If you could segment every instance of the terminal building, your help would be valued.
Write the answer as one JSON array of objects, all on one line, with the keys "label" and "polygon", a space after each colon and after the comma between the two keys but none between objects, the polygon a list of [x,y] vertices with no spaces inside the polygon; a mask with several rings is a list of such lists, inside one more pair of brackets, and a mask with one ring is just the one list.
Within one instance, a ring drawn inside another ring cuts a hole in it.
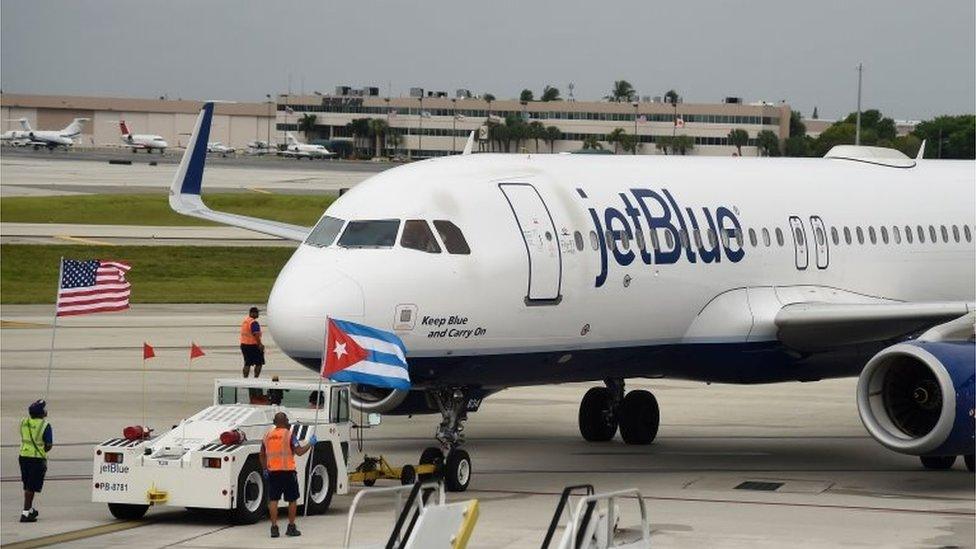
[{"label": "terminal building", "polygon": [[[482,140],[476,150],[492,150],[483,128],[489,120],[500,121],[513,116],[530,123],[536,121],[559,129],[558,139],[550,143],[538,143],[539,152],[579,151],[588,137],[595,137],[605,149],[614,149],[606,137],[617,128],[639,137],[638,154],[663,154],[656,145],[659,139],[685,135],[693,138],[694,148],[687,154],[704,155],[732,155],[737,149],[727,140],[731,129],[744,129],[749,135],[749,144],[741,149],[744,156],[757,156],[756,135],[763,130],[770,130],[782,141],[789,136],[790,107],[786,104],[745,104],[738,98],[727,98],[724,102],[715,104],[667,103],[658,98],[646,98],[633,102],[586,101],[548,101],[488,100],[471,97],[466,90],[458,90],[456,96],[414,88],[410,97],[387,98],[379,96],[377,88],[354,89],[340,85],[334,95],[291,96],[283,94],[278,96],[278,129],[296,132],[304,115],[315,116],[314,131],[310,131],[310,139],[331,140],[361,138],[352,133],[349,124],[356,118],[382,118],[399,138],[386,144],[387,152],[416,158],[446,155],[462,150],[471,130]],[[536,140],[529,139],[521,143],[520,152],[536,152]]]},{"label": "terminal building", "polygon": [[[688,136],[694,144],[688,155],[732,155],[737,149],[727,141],[731,129],[745,129],[750,140],[742,149],[743,156],[757,156],[756,135],[768,129],[782,141],[788,137],[790,108],[787,104],[746,103],[731,97],[720,103],[667,103],[658,98],[645,97],[636,102],[484,100],[460,89],[454,98],[443,92],[428,92],[414,87],[409,97],[381,98],[377,88],[354,89],[340,86],[333,95],[278,95],[276,101],[217,104],[210,139],[241,149],[254,140],[284,143],[286,131],[291,131],[301,140],[338,144],[365,149],[373,137],[353,134],[349,123],[358,118],[378,118],[386,121],[396,139],[386,138],[384,155],[417,158],[440,156],[461,151],[471,130],[479,139],[477,151],[498,150],[483,128],[512,116],[559,130],[553,139],[526,139],[517,147],[512,143],[510,152],[561,152],[582,150],[586,138],[595,138],[606,151],[615,149],[606,137],[617,129],[638,137],[637,154],[663,154],[655,144],[664,137]],[[0,94],[0,115],[3,131],[21,129],[17,119],[26,118],[34,129],[51,130],[65,127],[76,117],[90,118],[75,145],[79,147],[121,146],[119,120],[125,120],[132,133],[161,135],[172,148],[180,148],[187,142],[201,104],[197,101],[181,100],[13,94]],[[300,122],[305,115],[315,116],[313,127],[306,133]]]},{"label": "terminal building", "polygon": [[[17,119],[26,118],[34,130],[54,130],[64,128],[75,118],[89,118],[74,146],[81,147],[122,146],[119,121],[124,120],[132,134],[159,134],[172,148],[180,148],[188,141],[202,103],[198,101],[180,100],[36,95],[0,93],[0,115],[3,131],[22,129]],[[249,141],[273,139],[275,105],[271,101],[263,103],[223,103],[216,105],[210,139],[235,147],[244,147]]]}]

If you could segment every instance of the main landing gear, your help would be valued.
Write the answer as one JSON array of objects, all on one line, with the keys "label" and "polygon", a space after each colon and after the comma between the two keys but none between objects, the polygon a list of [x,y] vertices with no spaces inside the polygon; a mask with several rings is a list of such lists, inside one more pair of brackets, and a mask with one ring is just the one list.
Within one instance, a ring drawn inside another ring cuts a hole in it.
[{"label": "main landing gear", "polygon": [[580,404],[578,419],[580,433],[586,441],[608,441],[612,439],[619,428],[621,436],[625,443],[636,445],[646,445],[651,443],[657,435],[660,419],[659,407],[653,394],[644,390],[634,390],[625,394],[623,379],[606,379],[606,387],[597,387],[589,389],[584,396]]},{"label": "main landing gear", "polygon": [[[442,420],[437,429],[435,436],[440,443],[441,447],[428,447],[423,451],[420,461],[421,465],[432,464],[443,476],[447,490],[453,492],[462,492],[466,490],[470,482],[472,471],[470,455],[458,446],[464,442],[463,423],[467,418],[467,400],[463,388],[447,388],[433,390],[430,395],[442,415]],[[431,475],[420,475],[420,481],[428,480]]]}]

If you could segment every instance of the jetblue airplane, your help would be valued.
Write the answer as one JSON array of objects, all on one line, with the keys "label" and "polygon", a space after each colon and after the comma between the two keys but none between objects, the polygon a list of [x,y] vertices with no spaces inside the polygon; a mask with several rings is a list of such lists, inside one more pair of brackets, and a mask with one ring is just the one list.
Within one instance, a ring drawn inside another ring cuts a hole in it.
[{"label": "jetblue airplane", "polygon": [[896,452],[920,456],[925,467],[944,470],[961,455],[973,471],[976,258],[974,162],[917,160],[884,148],[840,146],[818,159],[478,154],[435,159],[390,169],[368,179],[337,199],[312,228],[213,211],[202,202],[200,192],[213,105],[205,104],[173,183],[169,202],[176,212],[302,242],[276,280],[267,307],[276,342],[287,355],[315,371],[320,366],[327,315],[396,332],[407,346],[411,391],[355,387],[355,405],[364,411],[400,414],[440,413],[437,438],[448,453],[463,441],[461,424],[486,396],[509,386],[602,380],[582,398],[578,418],[581,435],[588,441],[610,441],[618,431],[626,444],[651,444],[658,430],[660,413],[652,392],[624,389],[627,378],[665,378],[746,384],[860,376],[856,399],[864,426],[877,441]]}]

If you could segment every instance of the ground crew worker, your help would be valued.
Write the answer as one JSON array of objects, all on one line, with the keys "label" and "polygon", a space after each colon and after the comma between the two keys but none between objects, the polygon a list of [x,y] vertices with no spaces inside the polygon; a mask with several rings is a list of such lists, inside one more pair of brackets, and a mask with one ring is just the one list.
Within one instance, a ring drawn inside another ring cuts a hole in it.
[{"label": "ground crew worker", "polygon": [[248,378],[252,364],[255,368],[255,378],[259,377],[263,366],[265,362],[261,328],[257,320],[259,316],[259,311],[257,307],[250,307],[248,315],[241,323],[240,334],[240,346],[244,361],[243,374],[244,378]]},{"label": "ground crew worker", "polygon": [[23,418],[20,424],[21,445],[19,457],[19,462],[24,492],[23,510],[19,522],[36,522],[39,513],[33,506],[34,495],[41,492],[47,469],[47,453],[51,450],[53,443],[53,435],[51,426],[46,422],[46,402],[42,400],[37,400],[28,407],[29,417]]},{"label": "ground crew worker", "polygon": [[271,523],[270,536],[275,539],[280,536],[277,522],[278,512],[278,502],[283,496],[288,505],[288,524],[285,536],[298,536],[302,535],[295,525],[299,489],[294,456],[305,455],[317,442],[316,436],[312,434],[307,445],[301,447],[297,440],[291,433],[287,415],[283,412],[277,412],[274,417],[274,427],[264,437],[261,448],[260,460],[268,486],[268,506]]}]

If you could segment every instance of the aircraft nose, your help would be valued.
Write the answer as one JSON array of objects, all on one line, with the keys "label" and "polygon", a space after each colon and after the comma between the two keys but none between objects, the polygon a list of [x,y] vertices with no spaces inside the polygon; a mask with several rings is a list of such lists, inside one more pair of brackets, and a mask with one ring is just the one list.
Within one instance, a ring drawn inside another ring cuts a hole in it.
[{"label": "aircraft nose", "polygon": [[272,334],[277,345],[290,357],[301,362],[310,363],[319,361],[324,340],[327,317],[353,320],[363,316],[365,308],[363,290],[357,282],[339,269],[335,260],[328,251],[302,246],[296,252],[279,274],[269,297],[267,310]]}]

